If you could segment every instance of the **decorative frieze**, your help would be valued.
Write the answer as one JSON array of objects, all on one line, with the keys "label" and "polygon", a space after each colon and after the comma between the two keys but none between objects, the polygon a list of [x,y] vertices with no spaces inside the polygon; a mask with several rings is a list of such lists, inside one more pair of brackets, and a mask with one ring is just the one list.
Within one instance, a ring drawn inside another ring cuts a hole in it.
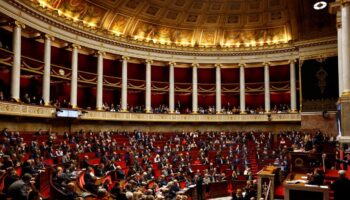
[{"label": "decorative frieze", "polygon": [[[237,122],[300,122],[301,118],[300,114],[296,113],[290,114],[271,114],[267,115],[263,114],[241,115],[226,115],[222,114],[212,115],[190,114],[152,114],[140,113],[118,112],[112,112],[98,111],[86,110],[87,112],[80,117],[80,120],[117,121],[124,121],[147,122],[195,122],[199,123],[218,122],[234,123]],[[8,102],[0,102],[0,115],[19,116],[30,117],[51,118],[55,118],[56,108],[52,107],[46,107],[23,104]]]}]

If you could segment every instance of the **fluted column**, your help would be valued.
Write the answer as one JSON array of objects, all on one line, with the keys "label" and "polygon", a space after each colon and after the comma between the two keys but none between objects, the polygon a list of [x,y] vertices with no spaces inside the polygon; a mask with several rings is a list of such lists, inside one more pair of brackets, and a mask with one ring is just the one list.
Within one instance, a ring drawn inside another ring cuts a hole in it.
[{"label": "fluted column", "polygon": [[217,114],[221,113],[221,84],[221,65],[219,64],[215,64],[216,72],[216,112]]},{"label": "fluted column", "polygon": [[77,108],[77,100],[78,82],[78,49],[80,49],[80,46],[75,44],[73,44],[72,47],[72,52],[71,71],[71,90],[70,101],[72,108]]},{"label": "fluted column", "polygon": [[127,112],[127,99],[128,81],[127,71],[128,65],[128,61],[130,58],[126,56],[122,56],[122,82],[121,99],[121,111],[123,112]]},{"label": "fluted column", "polygon": [[12,70],[11,77],[11,98],[17,101],[20,101],[20,80],[21,60],[21,31],[23,27],[24,29],[24,25],[16,21],[13,25],[13,55],[14,53],[13,60]]},{"label": "fluted column", "polygon": [[265,95],[265,112],[268,113],[270,112],[270,84],[269,67],[269,63],[264,63],[264,85],[265,91],[264,89]]},{"label": "fluted column", "polygon": [[170,62],[169,65],[170,69],[169,67],[169,111],[170,113],[174,113],[175,109],[175,89],[174,72],[174,68],[176,64],[175,62]]},{"label": "fluted column", "polygon": [[343,64],[342,49],[342,35],[341,18],[341,13],[339,10],[337,13],[337,35],[338,59],[338,77],[339,93],[339,97],[341,97],[343,90],[343,67],[342,62]]},{"label": "fluted column", "polygon": [[153,62],[153,61],[148,59],[147,61],[146,59],[146,84],[145,105],[145,111],[146,113],[150,113],[151,111],[151,65]]},{"label": "fluted column", "polygon": [[350,45],[350,1],[346,0],[341,2],[343,2],[343,3],[341,7],[341,15],[342,23],[341,30],[342,34],[341,35],[342,45],[341,49],[342,49],[342,63],[343,69],[342,67],[343,78],[342,76],[343,81],[342,90],[343,88],[342,95],[343,96],[345,96],[350,97]]},{"label": "fluted column", "polygon": [[50,105],[50,81],[51,63],[51,43],[54,39],[53,37],[49,35],[45,35],[44,38],[44,66],[43,81],[43,85],[42,92],[44,104],[46,106]]},{"label": "fluted column", "polygon": [[105,54],[104,52],[100,51],[98,51],[97,54],[97,83],[96,100],[96,109],[98,110],[102,110],[103,104],[103,58]]},{"label": "fluted column", "polygon": [[240,70],[240,113],[242,114],[246,114],[245,99],[245,64],[239,64]]},{"label": "fluted column", "polygon": [[290,106],[291,112],[297,112],[296,105],[296,80],[295,63],[296,62],[293,58],[291,61],[290,59],[290,100],[291,98]]},{"label": "fluted column", "polygon": [[193,114],[197,114],[198,112],[198,73],[197,75],[198,71],[199,64],[196,63],[192,64],[192,112]]}]

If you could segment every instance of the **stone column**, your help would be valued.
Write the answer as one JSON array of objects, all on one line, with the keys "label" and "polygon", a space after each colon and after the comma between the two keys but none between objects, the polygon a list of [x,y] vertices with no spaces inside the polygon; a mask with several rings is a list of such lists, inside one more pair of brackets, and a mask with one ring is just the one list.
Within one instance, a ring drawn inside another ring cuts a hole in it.
[{"label": "stone column", "polygon": [[342,49],[342,35],[341,18],[341,13],[339,10],[337,13],[337,38],[338,46],[337,44],[338,50],[338,77],[339,93],[339,97],[341,97],[343,90],[343,67],[342,62],[343,64]]},{"label": "stone column", "polygon": [[350,34],[349,36],[350,28],[350,0],[337,0],[330,4],[330,13],[341,15],[341,26],[342,27],[338,26],[338,53],[340,51],[338,59],[341,59],[341,63],[339,63],[339,67],[341,66],[342,71],[340,73],[343,75],[338,78],[343,80],[341,85],[342,91],[341,96],[338,101],[338,105],[341,109],[341,130],[337,138],[340,144],[350,144],[350,92]]},{"label": "stone column", "polygon": [[341,35],[342,45],[341,49],[342,49],[342,63],[343,69],[342,67],[343,78],[342,76],[343,81],[342,90],[343,88],[342,95],[343,96],[350,96],[350,44],[350,34],[349,36],[350,30],[350,1],[348,0],[344,0],[340,2],[342,2],[341,11],[341,22],[342,24],[341,29],[342,33]]},{"label": "stone column", "polygon": [[128,81],[127,71],[128,65],[128,61],[130,58],[126,56],[122,56],[122,82],[121,99],[121,111],[123,112],[127,112],[127,99]]},{"label": "stone column", "polygon": [[175,89],[174,72],[174,68],[176,65],[176,63],[174,62],[170,62],[169,65],[169,113],[174,113],[175,111]]},{"label": "stone column", "polygon": [[246,114],[245,99],[245,64],[239,64],[240,70],[240,113],[242,114]]},{"label": "stone column", "polygon": [[43,81],[42,96],[44,103],[45,106],[49,106],[50,104],[50,83],[51,65],[51,42],[55,39],[51,36],[46,34],[44,37],[44,64]]},{"label": "stone column", "polygon": [[103,61],[105,53],[101,51],[98,51],[97,54],[97,83],[96,100],[96,109],[98,110],[102,110],[103,106]]},{"label": "stone column", "polygon": [[291,98],[290,106],[291,112],[295,113],[296,111],[297,113],[296,106],[296,80],[295,63],[296,62],[293,58],[291,61],[290,59],[290,100]]},{"label": "stone column", "polygon": [[20,100],[20,84],[21,56],[21,31],[23,27],[24,29],[24,25],[16,21],[13,25],[13,52],[14,56],[13,57],[13,61],[11,77],[11,98],[17,101],[18,103]]},{"label": "stone column", "polygon": [[266,113],[270,113],[270,106],[271,108],[270,99],[270,84],[269,67],[269,63],[264,63],[264,87],[265,91],[264,89],[265,97],[265,111]]},{"label": "stone column", "polygon": [[219,114],[220,114],[222,110],[221,105],[221,64],[215,64],[216,72],[216,113]]},{"label": "stone column", "polygon": [[146,113],[150,113],[151,111],[151,64],[154,62],[151,60],[147,59],[146,62],[146,85],[145,102],[145,111]]},{"label": "stone column", "polygon": [[71,71],[71,92],[70,101],[72,108],[77,108],[77,99],[78,81],[78,49],[82,48],[78,45],[74,44],[72,46],[72,52]]},{"label": "stone column", "polygon": [[197,114],[198,112],[198,75],[197,73],[199,65],[198,63],[194,63],[193,65],[192,63],[192,112],[193,114]]}]

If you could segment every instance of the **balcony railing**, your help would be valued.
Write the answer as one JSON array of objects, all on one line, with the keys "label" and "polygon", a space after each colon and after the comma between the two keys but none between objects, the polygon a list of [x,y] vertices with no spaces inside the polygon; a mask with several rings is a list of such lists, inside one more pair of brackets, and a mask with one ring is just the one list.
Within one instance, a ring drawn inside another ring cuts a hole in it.
[{"label": "balcony railing", "polygon": [[[217,114],[213,115],[191,114],[156,114],[140,113],[118,112],[113,112],[89,110],[84,110],[78,119],[82,120],[123,121],[146,122],[195,122],[199,123],[218,122],[265,122],[301,122],[301,117],[299,113],[273,114],[263,114],[235,115]],[[12,102],[0,101],[0,115],[13,116],[35,117],[42,118],[56,118],[56,107],[49,107],[39,106],[17,103]]]}]

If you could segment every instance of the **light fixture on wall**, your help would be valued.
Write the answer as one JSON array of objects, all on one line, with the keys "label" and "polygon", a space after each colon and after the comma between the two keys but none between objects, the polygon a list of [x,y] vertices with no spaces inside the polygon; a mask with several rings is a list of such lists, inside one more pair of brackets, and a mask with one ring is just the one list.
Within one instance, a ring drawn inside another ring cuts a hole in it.
[{"label": "light fixture on wall", "polygon": [[323,0],[316,0],[313,6],[314,9],[317,10],[321,10],[327,7],[328,4],[327,1]]}]

